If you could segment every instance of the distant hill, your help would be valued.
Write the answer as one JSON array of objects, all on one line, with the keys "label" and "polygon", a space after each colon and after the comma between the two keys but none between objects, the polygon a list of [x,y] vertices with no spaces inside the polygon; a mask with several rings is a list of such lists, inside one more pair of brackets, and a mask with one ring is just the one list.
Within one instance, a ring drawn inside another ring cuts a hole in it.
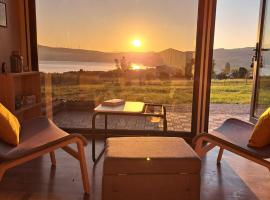
[{"label": "distant hill", "polygon": [[[115,58],[120,60],[123,56],[129,61],[142,64],[153,67],[163,65],[178,67],[184,72],[187,63],[191,62],[193,56],[193,52],[185,52],[173,49],[167,49],[163,51],[159,52],[105,52],[90,50],[73,49],[65,48],[60,48],[43,46],[39,45],[38,47],[39,55],[39,60],[60,61],[70,61],[93,62],[114,62]],[[225,67],[226,63],[229,62],[232,68],[246,67],[248,70],[251,63],[251,59],[254,54],[252,46],[247,48],[229,49],[218,49],[214,50],[215,70],[218,73],[222,71]]]},{"label": "distant hill", "polygon": [[154,66],[158,65],[163,62],[162,61],[161,57],[156,54],[157,53],[151,52],[144,53],[134,52],[123,52],[125,53],[119,52],[104,52],[89,50],[74,49],[62,48],[58,48],[42,46],[39,46],[38,49],[39,55],[39,59],[41,60],[58,61],[70,61],[93,62],[114,62],[115,59],[120,59],[125,56],[128,61],[130,60],[135,63],[142,63],[148,66]]},{"label": "distant hill", "polygon": [[231,67],[231,68],[235,68],[244,67],[248,69],[250,69],[251,62],[252,60],[252,56],[254,55],[253,48],[251,47],[245,47],[247,48],[228,49],[215,49],[214,52],[213,57],[215,61],[216,65],[215,66],[215,71],[217,72],[221,72],[223,68],[224,69],[227,62],[230,63]]}]

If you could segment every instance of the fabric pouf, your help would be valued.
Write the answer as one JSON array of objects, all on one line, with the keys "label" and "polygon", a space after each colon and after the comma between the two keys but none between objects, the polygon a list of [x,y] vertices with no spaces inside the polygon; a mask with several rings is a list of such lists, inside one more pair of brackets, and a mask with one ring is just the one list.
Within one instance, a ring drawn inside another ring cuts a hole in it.
[{"label": "fabric pouf", "polygon": [[104,200],[188,200],[195,200],[200,199],[200,176],[201,162],[199,158],[193,150],[183,139],[174,137],[121,137],[119,138],[111,138],[107,139],[106,144],[105,157],[103,169],[102,198]]}]

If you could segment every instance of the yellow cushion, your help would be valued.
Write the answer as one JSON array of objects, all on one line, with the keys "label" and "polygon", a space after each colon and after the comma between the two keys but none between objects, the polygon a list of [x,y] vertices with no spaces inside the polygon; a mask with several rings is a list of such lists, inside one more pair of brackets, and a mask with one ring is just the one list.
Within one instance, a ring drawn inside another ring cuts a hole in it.
[{"label": "yellow cushion", "polygon": [[253,147],[263,147],[270,144],[270,108],[268,108],[260,117],[253,131],[251,138],[250,138],[248,146]]},{"label": "yellow cushion", "polygon": [[9,144],[15,145],[19,144],[20,125],[20,124],[17,118],[5,107],[0,103],[0,139]]}]

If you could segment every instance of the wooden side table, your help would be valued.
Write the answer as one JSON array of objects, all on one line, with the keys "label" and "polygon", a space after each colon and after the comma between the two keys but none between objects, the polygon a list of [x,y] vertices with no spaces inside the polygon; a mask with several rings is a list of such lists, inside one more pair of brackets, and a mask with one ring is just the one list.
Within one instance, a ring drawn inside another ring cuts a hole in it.
[{"label": "wooden side table", "polygon": [[[162,118],[163,120],[163,134],[165,135],[167,131],[167,126],[166,109],[164,105],[160,104],[155,104],[139,102],[132,102],[128,101],[124,104],[119,106],[112,107],[114,106],[105,106],[99,105],[94,109],[94,113],[92,119],[92,129],[94,133],[92,141],[92,159],[95,163],[96,162],[100,159],[105,150],[105,146],[96,159],[95,153],[96,153],[95,143],[96,137],[95,128],[96,130],[96,119],[97,115],[104,115],[105,117],[104,129],[105,137],[105,141],[107,137],[108,139],[108,115],[118,115],[135,116],[156,117]],[[149,107],[159,107],[161,108],[161,112],[157,113],[153,112],[149,112]]]}]

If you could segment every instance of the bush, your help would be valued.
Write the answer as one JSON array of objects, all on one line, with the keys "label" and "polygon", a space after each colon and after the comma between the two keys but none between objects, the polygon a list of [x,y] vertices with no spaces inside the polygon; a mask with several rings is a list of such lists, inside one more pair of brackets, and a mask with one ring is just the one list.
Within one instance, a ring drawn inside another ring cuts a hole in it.
[{"label": "bush", "polygon": [[126,85],[124,86],[131,86],[132,84],[132,82],[130,80],[126,80],[124,84]]},{"label": "bush", "polygon": [[159,77],[160,80],[169,80],[170,78],[170,77],[169,73],[165,72],[160,72]]},{"label": "bush", "polygon": [[146,72],[145,77],[146,80],[154,80],[156,77],[155,73],[150,72]]},{"label": "bush", "polygon": [[226,79],[227,77],[225,72],[222,72],[216,75],[216,77],[217,79],[221,80],[222,79]]}]

